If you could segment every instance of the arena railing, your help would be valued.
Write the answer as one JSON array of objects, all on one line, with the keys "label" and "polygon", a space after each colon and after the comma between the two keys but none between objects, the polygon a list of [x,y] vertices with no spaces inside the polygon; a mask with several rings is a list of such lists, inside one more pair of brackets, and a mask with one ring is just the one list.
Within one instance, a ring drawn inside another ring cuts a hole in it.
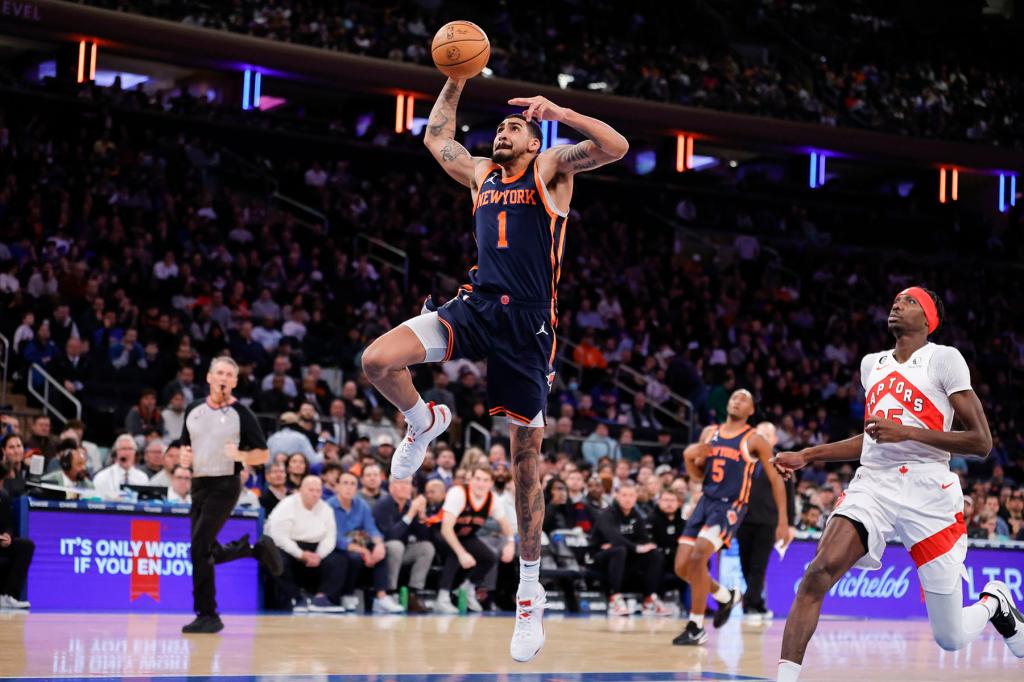
[{"label": "arena railing", "polygon": [[[33,363],[29,370],[27,380],[27,391],[39,401],[45,414],[53,414],[65,424],[72,419],[80,420],[82,416],[82,403],[63,386],[38,363]],[[51,388],[66,399],[74,409],[74,415],[68,416],[51,401]],[[42,393],[37,388],[37,380],[42,387]]]},{"label": "arena railing", "polygon": [[[691,441],[696,429],[696,412],[692,402],[679,394],[669,391],[669,396],[665,403],[675,406],[675,411],[666,408],[664,404],[650,403],[652,409],[660,415],[665,417],[687,430],[687,442]],[[638,391],[619,378],[620,373],[626,375],[639,386],[646,385],[648,379],[643,374],[629,366],[619,364],[615,369],[613,379],[616,387],[625,392],[632,398]],[[573,360],[570,353],[562,352],[558,354],[561,361],[582,373],[582,367]],[[563,349],[575,350],[579,345],[568,338],[560,338],[560,344]]]},{"label": "arena railing", "polygon": [[4,335],[0,333],[0,346],[2,346],[2,353],[0,356],[2,363],[2,367],[0,367],[0,409],[3,409],[7,404],[7,388],[9,369],[9,358],[10,340]]},{"label": "arena railing", "polygon": [[[369,260],[396,270],[402,273],[405,290],[409,287],[410,264],[407,252],[367,233],[360,232],[353,239],[353,248],[355,253],[364,253]],[[360,242],[366,243],[365,250],[360,248]],[[374,251],[374,247],[383,252],[383,254]]]}]

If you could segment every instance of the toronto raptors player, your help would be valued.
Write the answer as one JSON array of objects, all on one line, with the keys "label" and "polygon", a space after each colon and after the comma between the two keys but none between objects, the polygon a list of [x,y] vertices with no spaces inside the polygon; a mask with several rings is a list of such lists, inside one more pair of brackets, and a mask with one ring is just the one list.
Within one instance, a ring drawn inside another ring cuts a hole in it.
[{"label": "toronto raptors player", "polygon": [[[807,645],[815,630],[825,594],[850,568],[879,569],[887,541],[899,538],[915,560],[935,641],[945,650],[959,650],[978,637],[990,619],[1016,657],[1024,658],[1024,618],[1015,606],[1008,586],[996,580],[985,584],[980,601],[964,608],[960,583],[967,546],[962,493],[957,475],[949,470],[950,453],[986,456],[993,445],[983,407],[971,387],[969,370],[959,350],[927,341],[942,321],[944,307],[935,293],[913,286],[897,294],[887,323],[896,340],[895,349],[864,356],[860,372],[866,394],[865,433],[843,441],[778,455],[773,462],[784,478],[811,462],[860,460],[861,466],[830,517],[815,557],[805,572],[786,622],[777,681],[796,682]],[[954,417],[965,427],[963,431],[951,431]]]}]

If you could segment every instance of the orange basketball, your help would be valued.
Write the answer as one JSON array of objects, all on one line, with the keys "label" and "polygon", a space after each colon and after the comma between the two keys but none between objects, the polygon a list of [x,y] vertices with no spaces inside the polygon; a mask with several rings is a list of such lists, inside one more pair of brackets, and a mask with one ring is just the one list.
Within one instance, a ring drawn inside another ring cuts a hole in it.
[{"label": "orange basketball", "polygon": [[438,31],[433,39],[431,51],[435,66],[445,75],[455,79],[469,79],[479,74],[488,62],[490,54],[489,40],[483,30],[471,22],[459,20],[447,23]]}]

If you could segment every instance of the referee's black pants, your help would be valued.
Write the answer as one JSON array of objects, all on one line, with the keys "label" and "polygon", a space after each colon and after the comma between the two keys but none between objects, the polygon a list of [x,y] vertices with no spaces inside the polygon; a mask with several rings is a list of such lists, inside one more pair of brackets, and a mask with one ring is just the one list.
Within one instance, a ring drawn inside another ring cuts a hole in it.
[{"label": "referee's black pants", "polygon": [[32,540],[25,538],[13,538],[9,546],[0,548],[0,595],[8,595],[20,600],[24,589],[30,564],[35,550],[35,545]]},{"label": "referee's black pants", "polygon": [[739,553],[742,572],[747,585],[743,600],[744,611],[765,613],[766,607],[763,595],[767,567],[775,540],[775,525],[742,523],[735,536],[739,544]]},{"label": "referee's black pants", "polygon": [[193,574],[194,611],[199,615],[217,615],[214,563],[222,563],[240,558],[252,556],[252,548],[244,538],[222,546],[217,541],[217,537],[237,503],[241,490],[241,482],[238,475],[193,478],[191,494],[191,555]]}]

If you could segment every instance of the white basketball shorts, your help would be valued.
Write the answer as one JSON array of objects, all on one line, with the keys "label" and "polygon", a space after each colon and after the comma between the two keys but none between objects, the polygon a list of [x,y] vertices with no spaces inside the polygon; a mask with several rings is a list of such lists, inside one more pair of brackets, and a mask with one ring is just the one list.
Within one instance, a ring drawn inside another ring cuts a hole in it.
[{"label": "white basketball shorts", "polygon": [[888,541],[901,540],[917,566],[919,579],[924,590],[947,595],[958,589],[964,570],[963,565],[967,549],[966,527],[963,515],[963,497],[958,476],[944,463],[895,463],[885,468],[859,468],[848,489],[839,498],[830,520],[838,515],[863,523],[868,533],[868,553],[857,562],[856,567],[872,570],[879,568]]}]

